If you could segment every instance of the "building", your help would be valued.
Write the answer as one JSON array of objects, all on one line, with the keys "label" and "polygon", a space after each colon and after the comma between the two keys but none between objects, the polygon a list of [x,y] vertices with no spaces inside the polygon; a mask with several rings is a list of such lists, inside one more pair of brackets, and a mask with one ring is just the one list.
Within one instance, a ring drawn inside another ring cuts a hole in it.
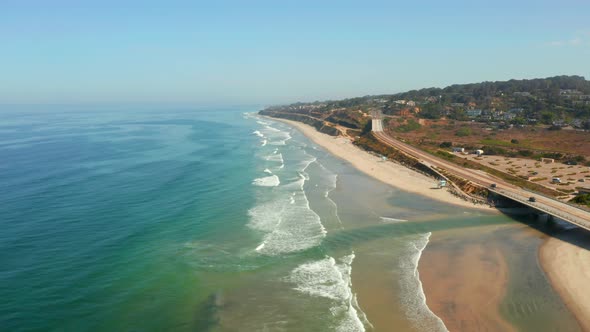
[{"label": "building", "polygon": [[453,147],[453,152],[460,152],[462,153],[466,150],[462,147]]},{"label": "building", "polygon": [[531,93],[527,92],[514,92],[514,96],[525,97],[530,97],[531,95]]},{"label": "building", "polygon": [[467,110],[466,113],[468,117],[476,117],[481,116],[482,112],[482,110],[480,109],[474,109],[472,110]]},{"label": "building", "polygon": [[514,119],[515,117],[516,119],[516,114],[512,113],[506,113],[502,115],[503,119],[504,120],[509,121]]}]

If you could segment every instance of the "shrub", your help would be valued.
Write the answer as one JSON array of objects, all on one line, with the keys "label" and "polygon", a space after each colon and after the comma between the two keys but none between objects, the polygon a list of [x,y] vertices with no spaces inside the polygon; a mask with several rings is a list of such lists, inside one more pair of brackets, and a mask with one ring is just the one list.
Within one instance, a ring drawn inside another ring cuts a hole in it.
[{"label": "shrub", "polygon": [[533,152],[529,150],[520,150],[519,149],[518,154],[525,157],[529,157],[532,156]]},{"label": "shrub", "polygon": [[452,142],[443,142],[438,146],[441,148],[448,148],[452,147]]},{"label": "shrub", "polygon": [[412,119],[410,119],[406,124],[402,125],[399,126],[395,128],[396,131],[405,133],[408,132],[416,130],[422,127],[421,126],[419,123]]},{"label": "shrub", "polygon": [[455,135],[461,137],[463,137],[471,135],[471,129],[466,127],[463,127],[461,128],[455,132]]}]

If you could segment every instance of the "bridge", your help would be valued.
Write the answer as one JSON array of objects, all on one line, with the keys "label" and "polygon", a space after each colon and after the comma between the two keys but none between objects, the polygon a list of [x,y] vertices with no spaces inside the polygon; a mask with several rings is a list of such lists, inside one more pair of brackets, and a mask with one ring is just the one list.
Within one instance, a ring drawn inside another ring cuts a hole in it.
[{"label": "bridge", "polygon": [[[563,220],[590,231],[590,212],[584,210],[553,198],[533,193],[524,189],[511,184],[501,179],[482,171],[472,169],[464,168],[440,158],[438,158],[426,152],[393,138],[385,133],[383,129],[382,116],[379,112],[372,112],[372,127],[373,135],[381,142],[405,153],[421,161],[421,162],[437,172],[443,170],[453,175],[469,181],[473,184],[482,187],[484,187],[498,195],[518,202],[549,215]],[[495,188],[491,188],[491,184],[496,184]]]}]

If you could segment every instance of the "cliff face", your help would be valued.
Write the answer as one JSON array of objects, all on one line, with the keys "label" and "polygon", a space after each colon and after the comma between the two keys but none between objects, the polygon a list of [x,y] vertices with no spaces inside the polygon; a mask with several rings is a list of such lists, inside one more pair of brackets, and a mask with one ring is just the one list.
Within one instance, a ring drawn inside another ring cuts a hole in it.
[{"label": "cliff face", "polygon": [[331,112],[329,116],[325,118],[325,120],[339,125],[345,127],[352,129],[361,129],[366,121],[359,112],[344,110],[336,110]]},{"label": "cliff face", "polygon": [[263,110],[258,112],[259,114],[272,117],[286,119],[304,123],[314,127],[320,132],[333,136],[337,136],[341,133],[338,129],[327,125],[322,121],[306,115],[296,113],[292,113],[280,112],[269,110]]}]

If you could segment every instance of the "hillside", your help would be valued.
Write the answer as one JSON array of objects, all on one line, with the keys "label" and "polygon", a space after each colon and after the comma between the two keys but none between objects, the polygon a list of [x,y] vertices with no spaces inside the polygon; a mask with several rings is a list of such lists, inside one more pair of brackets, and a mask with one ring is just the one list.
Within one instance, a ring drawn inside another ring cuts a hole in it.
[{"label": "hillside", "polygon": [[371,112],[382,112],[385,116],[385,128],[390,134],[427,149],[434,149],[441,145],[448,147],[465,146],[471,149],[483,148],[491,154],[534,159],[546,156],[565,162],[590,163],[590,82],[579,76],[558,76],[542,79],[520,80],[454,85],[443,88],[429,88],[388,95],[370,96],[333,101],[294,104],[269,107],[260,113],[309,123],[322,131],[334,135],[341,133],[354,137],[367,130]]},{"label": "hillside", "polygon": [[557,76],[541,79],[500,81],[453,85],[443,88],[428,88],[389,95],[369,96],[340,100],[309,103],[299,103],[271,108],[268,110],[294,112],[320,117],[336,110],[341,112],[361,110],[365,112],[377,110],[389,115],[413,115],[418,118],[433,119],[444,118],[458,120],[474,120],[480,122],[500,122],[519,125],[532,124],[544,124],[560,126],[570,125],[576,128],[590,129],[590,82],[581,76]]}]

